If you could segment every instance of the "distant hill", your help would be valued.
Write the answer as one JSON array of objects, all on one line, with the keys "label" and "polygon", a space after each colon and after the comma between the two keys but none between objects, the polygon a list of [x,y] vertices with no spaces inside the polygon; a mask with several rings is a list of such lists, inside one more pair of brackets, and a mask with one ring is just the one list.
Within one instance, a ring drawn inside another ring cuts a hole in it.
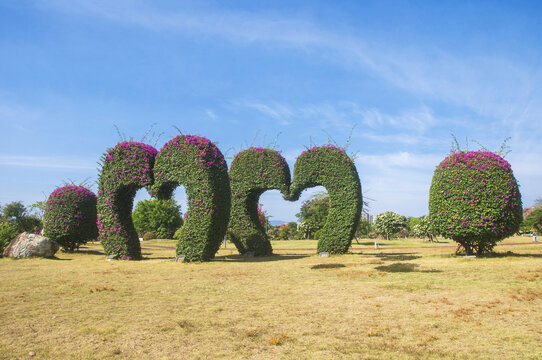
[{"label": "distant hill", "polygon": [[277,220],[270,220],[269,223],[274,226],[285,224],[289,223],[287,222],[289,221]]}]

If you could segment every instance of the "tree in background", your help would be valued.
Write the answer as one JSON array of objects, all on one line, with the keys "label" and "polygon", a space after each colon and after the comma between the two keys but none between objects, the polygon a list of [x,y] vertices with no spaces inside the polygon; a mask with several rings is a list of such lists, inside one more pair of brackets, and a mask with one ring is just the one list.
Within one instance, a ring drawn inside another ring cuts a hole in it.
[{"label": "tree in background", "polygon": [[301,207],[300,212],[296,216],[302,225],[303,231],[303,236],[306,238],[311,238],[318,239],[317,232],[323,228],[326,221],[330,205],[329,197],[326,192],[322,192],[315,195],[310,199],[304,202]]},{"label": "tree in background", "polygon": [[34,215],[28,215],[28,211],[21,201],[13,202],[2,207],[0,205],[0,255],[3,250],[19,233],[26,232],[39,233],[43,227],[41,219]]},{"label": "tree in background", "polygon": [[407,227],[407,222],[405,217],[393,212],[390,211],[379,214],[375,217],[374,226],[375,231],[380,235],[384,236],[385,234],[387,241],[392,236],[398,233]]},{"label": "tree in background", "polygon": [[288,222],[290,223],[278,225],[268,230],[268,234],[272,239],[277,240],[291,240],[298,239],[300,236],[297,229],[297,222]]},{"label": "tree in background", "polygon": [[369,237],[369,235],[373,229],[373,225],[370,223],[368,219],[361,219],[357,229],[356,232],[356,236],[355,234],[356,239],[365,238]]},{"label": "tree in background", "polygon": [[41,200],[43,201],[38,201],[30,205],[30,209],[35,213],[35,216],[41,219],[43,218],[44,213],[46,209],[46,201],[45,201]]},{"label": "tree in background", "polygon": [[434,234],[430,221],[428,217],[423,216],[419,218],[411,218],[414,219],[418,219],[412,227],[411,230],[414,236],[415,236],[422,239],[426,237],[428,238],[430,242],[433,242],[434,238]]},{"label": "tree in background", "polygon": [[533,231],[540,235],[542,234],[542,199],[537,199],[534,206],[528,210],[528,215],[524,219],[520,229],[525,232],[531,232]]},{"label": "tree in background", "polygon": [[148,232],[152,232],[156,233],[156,238],[161,239],[171,239],[176,231],[183,225],[183,219],[181,213],[181,207],[176,203],[174,199],[165,200],[157,199],[151,199],[138,202],[132,214],[133,222],[137,232],[140,237]]}]

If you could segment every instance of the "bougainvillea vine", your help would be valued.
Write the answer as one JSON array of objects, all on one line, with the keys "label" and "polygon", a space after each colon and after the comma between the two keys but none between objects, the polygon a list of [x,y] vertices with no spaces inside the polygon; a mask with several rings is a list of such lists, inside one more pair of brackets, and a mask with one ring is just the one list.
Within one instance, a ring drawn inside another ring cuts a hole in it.
[{"label": "bougainvillea vine", "polygon": [[185,261],[207,261],[213,258],[218,250],[226,232],[230,215],[231,199],[231,192],[227,166],[222,154],[216,145],[206,138],[192,135],[180,135],[167,142],[157,155],[154,167],[155,182],[152,193],[159,198],[170,198],[175,188],[182,184],[185,188],[188,199],[188,208],[185,215],[185,223],[179,232],[176,253],[185,256]]},{"label": "bougainvillea vine", "polygon": [[100,241],[107,255],[117,255],[122,259],[141,259],[141,249],[137,233],[132,220],[132,211],[134,198],[138,190],[145,187],[149,188],[153,183],[153,169],[157,151],[154,147],[143,143],[130,141],[117,144],[114,148],[108,150],[103,159],[103,164],[99,179],[98,204],[98,217],[97,222]]},{"label": "bougainvillea vine", "polygon": [[50,195],[46,202],[46,206],[43,218],[44,226],[44,235],[55,241],[67,251],[73,251],[83,244],[98,237],[98,232],[96,224],[97,216],[97,200],[96,196],[93,192],[82,186],[72,185],[68,185],[56,189]]},{"label": "bougainvillea vine", "polygon": [[492,152],[480,151],[454,152],[447,157],[436,167],[430,188],[429,209],[429,216],[433,227],[438,233],[459,243],[468,254],[474,252],[481,254],[492,250],[497,242],[517,232],[522,219],[522,205],[520,192],[510,164],[500,156]]},{"label": "bougainvillea vine", "polygon": [[318,242],[318,252],[328,252],[334,254],[347,253],[359,222],[362,209],[362,197],[360,180],[353,160],[346,154],[344,150],[334,146],[326,145],[327,146],[314,147],[303,152],[297,159],[294,166],[294,175],[288,198],[293,201],[297,200],[304,189],[317,186],[324,186],[329,194],[330,207],[326,222],[320,233],[320,238]]},{"label": "bougainvillea vine", "polygon": [[229,172],[232,195],[232,206],[229,227],[229,236],[241,255],[251,251],[256,256],[263,256],[272,254],[272,247],[258,214],[258,202],[261,194],[268,190],[275,189],[280,191],[284,196],[288,196],[291,175],[287,162],[277,150],[252,147],[238,153],[232,162]]}]

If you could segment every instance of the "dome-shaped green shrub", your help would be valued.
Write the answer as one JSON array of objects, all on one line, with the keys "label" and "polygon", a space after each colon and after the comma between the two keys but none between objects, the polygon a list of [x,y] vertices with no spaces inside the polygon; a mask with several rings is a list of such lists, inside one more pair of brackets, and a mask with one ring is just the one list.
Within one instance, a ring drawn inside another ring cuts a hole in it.
[{"label": "dome-shaped green shrub", "polygon": [[98,237],[98,232],[96,224],[97,218],[97,199],[95,194],[91,191],[82,186],[70,185],[58,188],[51,193],[46,203],[46,207],[43,218],[44,226],[44,236],[56,241],[65,250],[70,252],[78,249],[80,245],[85,243]]},{"label": "dome-shaped green shrub", "polygon": [[281,191],[283,195],[287,196],[290,183],[290,171],[287,163],[279,152],[271,149],[257,148],[252,147],[237,154],[231,164],[229,174],[231,183],[232,201],[231,216],[229,226],[231,239],[241,255],[250,252],[254,252],[255,256],[263,256],[272,254],[272,248],[258,215],[258,204],[261,194],[267,190],[276,189]]},{"label": "dome-shaped green shrub", "polygon": [[138,190],[144,187],[150,187],[153,182],[153,168],[157,151],[154,147],[138,142],[121,142],[113,148],[108,150],[103,161],[103,166],[99,178],[98,207],[98,219],[99,239],[107,255],[118,255],[123,259],[141,259],[141,254],[140,242],[132,220],[132,211],[134,198]]},{"label": "dome-shaped green shrub", "polygon": [[185,217],[185,222],[181,229],[176,251],[177,255],[185,254],[185,261],[207,261],[212,259],[218,250],[226,232],[230,215],[231,195],[227,165],[221,152],[211,141],[203,137],[188,135],[182,135],[174,138],[164,145],[158,154],[154,165],[155,183],[152,191],[155,196],[165,199],[170,198],[175,188],[182,184],[185,188],[188,199],[188,207]]},{"label": "dome-shaped green shrub", "polygon": [[453,153],[444,159],[436,168],[431,184],[429,202],[429,216],[433,229],[438,233],[459,243],[469,255],[473,250],[478,254],[490,251],[501,240],[516,233],[522,220],[522,209],[521,194],[509,163],[497,154],[491,152],[475,151]]},{"label": "dome-shaped green shrub", "polygon": [[329,194],[330,205],[326,223],[319,233],[318,252],[327,252],[335,254],[347,253],[359,222],[362,209],[362,197],[360,180],[354,163],[343,150],[334,146],[321,146],[309,149],[302,153],[297,159],[294,166],[294,174],[289,199],[294,201],[298,199],[304,189],[317,186],[324,186]]}]

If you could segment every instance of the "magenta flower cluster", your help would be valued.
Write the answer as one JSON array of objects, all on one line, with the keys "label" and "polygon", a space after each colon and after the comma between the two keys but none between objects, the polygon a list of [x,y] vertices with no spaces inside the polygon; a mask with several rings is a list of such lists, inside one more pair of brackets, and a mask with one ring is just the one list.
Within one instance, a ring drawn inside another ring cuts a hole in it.
[{"label": "magenta flower cluster", "polygon": [[188,198],[188,208],[185,216],[185,220],[177,245],[177,254],[185,254],[185,261],[205,261],[213,258],[220,245],[226,230],[230,214],[231,194],[226,161],[215,143],[204,137],[189,135],[180,135],[172,139],[164,145],[158,154],[154,166],[154,184],[152,188],[152,194],[160,198],[169,198],[176,187],[182,184],[185,188]]},{"label": "magenta flower cluster", "polygon": [[430,192],[429,215],[434,228],[439,233],[471,248],[476,251],[480,243],[482,252],[491,248],[499,241],[515,233],[518,229],[521,219],[522,203],[518,185],[510,165],[506,160],[494,153],[482,151],[455,152],[443,160],[437,167],[434,174]]},{"label": "magenta flower cluster", "polygon": [[94,239],[98,236],[96,225],[96,220],[97,216],[96,209],[97,198],[93,192],[84,187],[75,185],[68,185],[56,189],[51,193],[46,203],[46,207],[43,220],[44,222],[44,235],[58,242],[65,250],[72,251],[76,249],[82,244]]},{"label": "magenta flower cluster", "polygon": [[109,149],[105,155],[99,181],[98,202],[98,216],[97,223],[100,241],[107,255],[118,255],[122,258],[137,259],[141,258],[141,253],[139,240],[131,218],[134,197],[137,191],[144,187],[149,187],[154,183],[153,170],[155,158],[158,152],[154,147],[140,142],[121,142],[113,148]]}]

